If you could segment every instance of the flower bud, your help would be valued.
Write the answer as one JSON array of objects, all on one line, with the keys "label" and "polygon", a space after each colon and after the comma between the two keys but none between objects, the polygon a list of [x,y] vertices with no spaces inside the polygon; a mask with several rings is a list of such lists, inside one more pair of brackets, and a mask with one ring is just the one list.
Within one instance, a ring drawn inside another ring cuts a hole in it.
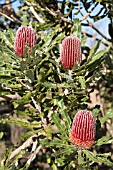
[{"label": "flower bud", "polygon": [[19,27],[19,28],[16,33],[16,36],[14,44],[14,49],[17,53],[19,56],[23,56],[24,55],[24,51],[27,44],[28,45],[30,47],[29,52],[31,52],[33,47],[35,43],[35,37],[36,39],[35,34],[33,28],[26,26],[23,26]]},{"label": "flower bud", "polygon": [[76,146],[88,149],[92,147],[92,146],[95,142],[95,136],[96,122],[94,117],[91,111],[81,110],[77,112],[74,118],[72,125],[72,129],[69,137],[72,144],[74,144]]},{"label": "flower bud", "polygon": [[60,59],[62,64],[64,68],[68,68],[69,69],[73,67],[76,62],[81,63],[82,59],[81,54],[81,44],[80,39],[74,36],[69,36],[65,38],[62,42],[60,49]]}]

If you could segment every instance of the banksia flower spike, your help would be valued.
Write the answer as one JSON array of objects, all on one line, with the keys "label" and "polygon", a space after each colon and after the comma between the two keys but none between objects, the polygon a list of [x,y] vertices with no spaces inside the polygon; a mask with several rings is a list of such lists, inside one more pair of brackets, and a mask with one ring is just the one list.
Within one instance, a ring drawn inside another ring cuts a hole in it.
[{"label": "banksia flower spike", "polygon": [[65,38],[64,39],[60,47],[60,59],[63,66],[65,68],[71,69],[74,65],[76,62],[81,63],[82,59],[81,54],[81,44],[80,39],[74,36],[69,36]]},{"label": "banksia flower spike", "polygon": [[23,26],[19,27],[19,28],[16,33],[16,36],[14,44],[14,49],[17,53],[19,56],[23,56],[24,54],[25,46],[28,44],[30,48],[29,51],[30,52],[31,52],[33,47],[35,43],[35,34],[33,28],[26,26]]},{"label": "banksia flower spike", "polygon": [[74,118],[72,126],[72,129],[69,137],[72,144],[74,144],[76,146],[88,149],[92,147],[92,146],[95,142],[95,130],[96,126],[95,119],[91,111],[81,110],[77,112]]}]

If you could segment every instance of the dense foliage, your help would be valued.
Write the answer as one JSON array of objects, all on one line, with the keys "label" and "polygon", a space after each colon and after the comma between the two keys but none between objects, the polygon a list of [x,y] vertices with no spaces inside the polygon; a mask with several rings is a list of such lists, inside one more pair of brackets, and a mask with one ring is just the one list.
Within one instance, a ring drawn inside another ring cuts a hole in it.
[{"label": "dense foliage", "polygon": [[[113,50],[112,46],[113,42],[113,29],[112,25],[113,11],[113,6],[112,1],[86,1],[59,1],[53,0],[49,1],[45,0],[43,2],[39,0],[26,0],[22,5],[17,13],[13,10],[12,14],[4,13],[4,9],[12,10],[13,9],[8,8],[9,4],[2,5],[2,9],[0,40],[0,125],[1,129],[0,136],[1,140],[0,145],[2,151],[0,156],[1,162],[1,169],[5,170],[20,169],[18,170],[31,169],[35,170],[42,169],[51,169],[55,170],[62,169],[66,170],[77,169],[99,169],[104,168],[109,169],[113,167],[113,105],[112,100],[113,84],[112,80],[113,70]],[[78,110],[91,110],[96,120],[96,130],[95,143],[91,149],[80,148],[72,145],[69,139],[73,119]],[[64,38],[72,35],[77,37],[81,40],[82,60],[81,64],[76,63],[72,69],[64,69],[60,60],[60,52],[59,47]],[[28,54],[29,46],[26,46],[23,56],[18,56],[14,49],[14,44],[17,28],[21,26],[30,26],[35,30],[36,36],[36,43],[33,48],[31,53]],[[110,38],[106,37],[102,32],[95,27],[94,23],[107,17],[111,22],[108,27],[109,29]],[[92,28],[98,33],[99,37],[95,37],[89,33],[83,31],[83,26]],[[87,47],[86,42],[88,38],[94,39],[95,47]],[[96,15],[93,10],[99,7],[99,11]],[[104,43],[104,49],[99,48]],[[4,29],[4,20],[7,26]],[[84,10],[84,15],[81,11]]]}]

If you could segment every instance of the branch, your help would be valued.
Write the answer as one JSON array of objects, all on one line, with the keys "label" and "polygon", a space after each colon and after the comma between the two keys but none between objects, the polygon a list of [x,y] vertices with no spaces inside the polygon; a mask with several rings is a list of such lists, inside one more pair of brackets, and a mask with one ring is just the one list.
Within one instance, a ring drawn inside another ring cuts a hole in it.
[{"label": "branch", "polygon": [[12,0],[14,1],[11,1],[7,3],[0,4],[1,9],[3,6],[9,5],[15,2],[16,2],[16,0]]},{"label": "branch", "polygon": [[11,159],[20,153],[21,150],[25,149],[31,145],[32,143],[33,145],[34,139],[32,139],[37,137],[39,136],[35,134],[35,135],[32,136],[28,139],[18,148],[11,153],[10,158]]},{"label": "branch", "polygon": [[41,18],[40,17],[37,13],[33,7],[32,5],[31,7],[29,2],[26,2],[27,5],[30,6],[30,9],[33,14],[37,20],[41,23],[45,23],[45,21]]},{"label": "branch", "polygon": [[58,18],[63,20],[63,21],[68,23],[72,25],[73,24],[72,21],[71,21],[64,17],[64,15],[59,11],[56,12],[51,10],[46,6],[45,5],[43,2],[40,2],[41,6],[48,12],[53,16],[58,17]]},{"label": "branch", "polygon": [[[17,94],[13,94],[15,95],[0,95],[0,102],[11,102],[4,105],[1,105],[0,108],[0,114],[12,113],[14,108],[13,103],[12,105],[11,101],[16,100],[18,100],[22,98]],[[22,106],[26,109],[35,108],[30,104],[25,104]]]},{"label": "branch", "polygon": [[40,114],[41,112],[41,106],[38,104],[37,103],[33,97],[31,97],[33,103],[35,107],[38,111]]},{"label": "branch", "polygon": [[[27,164],[29,164],[30,165],[32,161],[36,158],[37,153],[39,152],[42,147],[43,146],[39,145],[38,148],[35,149],[33,153],[31,153],[27,162]],[[35,146],[35,141],[34,144]],[[36,140],[36,142],[37,142],[37,141]]]},{"label": "branch", "polygon": [[101,32],[90,22],[88,20],[88,25],[91,27],[98,33],[105,39],[110,42],[112,42],[111,39],[108,38]]},{"label": "branch", "polygon": [[[90,26],[91,27],[98,33],[106,40],[109,42],[112,42],[112,40],[108,38],[101,32],[90,22],[86,19],[87,23],[87,26]],[[80,12],[82,16],[85,16],[81,13],[83,12]],[[84,24],[85,25],[86,27],[86,24]]]},{"label": "branch", "polygon": [[12,17],[11,17],[0,11],[0,14],[4,17],[13,22],[17,22],[21,24],[21,22],[11,14]]},{"label": "branch", "polygon": [[79,20],[82,21],[86,19],[92,12],[98,4],[98,2],[93,6],[95,7],[92,7],[92,8],[85,16],[81,15],[84,17]]},{"label": "branch", "polygon": [[10,101],[13,100],[17,100],[21,98],[17,93],[13,95],[0,95],[0,102]]},{"label": "branch", "polygon": [[[83,34],[83,36],[88,36],[86,37],[92,38],[97,41],[101,40],[99,39],[94,36],[89,34],[90,33],[82,32]],[[102,44],[106,46],[107,47],[110,45],[102,41]]]},{"label": "branch", "polygon": [[12,19],[12,18],[1,12],[0,13],[1,15],[13,22],[15,21]]}]

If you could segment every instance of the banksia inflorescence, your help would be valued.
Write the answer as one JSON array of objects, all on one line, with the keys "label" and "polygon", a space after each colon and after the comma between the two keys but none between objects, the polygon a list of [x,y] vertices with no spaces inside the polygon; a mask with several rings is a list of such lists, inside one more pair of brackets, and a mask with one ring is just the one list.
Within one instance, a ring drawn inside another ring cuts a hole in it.
[{"label": "banksia inflorescence", "polygon": [[95,134],[96,124],[95,119],[91,111],[81,110],[77,112],[74,118],[72,126],[72,129],[69,137],[72,144],[74,144],[76,146],[88,149],[92,147],[92,146],[95,142]]},{"label": "banksia inflorescence", "polygon": [[19,27],[19,28],[16,33],[16,36],[14,44],[14,49],[17,53],[19,56],[23,56],[24,54],[24,52],[26,45],[29,45],[30,49],[29,48],[29,52],[31,52],[33,47],[35,43],[35,38],[36,40],[35,34],[33,28],[26,26],[23,26]]},{"label": "banksia inflorescence", "polygon": [[82,59],[81,54],[81,44],[80,39],[74,36],[69,36],[67,37],[63,40],[61,45],[60,48],[60,59],[63,66],[65,68],[71,69],[74,65],[76,62],[81,63]]}]

